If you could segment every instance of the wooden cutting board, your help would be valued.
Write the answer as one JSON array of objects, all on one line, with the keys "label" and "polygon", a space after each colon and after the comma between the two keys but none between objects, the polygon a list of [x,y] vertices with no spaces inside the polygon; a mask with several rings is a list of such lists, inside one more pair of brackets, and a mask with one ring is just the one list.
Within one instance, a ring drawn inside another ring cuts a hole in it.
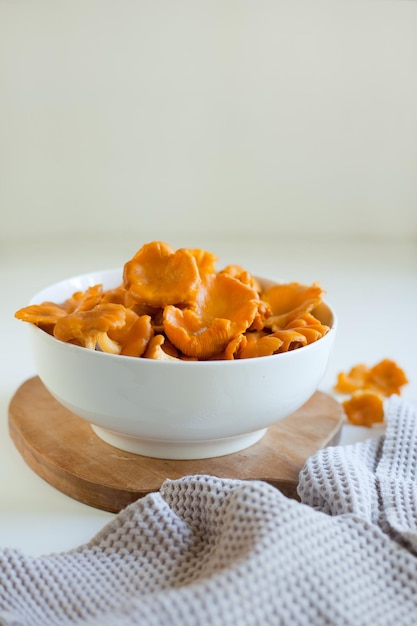
[{"label": "wooden cutting board", "polygon": [[24,382],[12,398],[9,408],[9,432],[18,450],[27,464],[41,477],[60,491],[77,500],[97,508],[116,513],[135,500],[159,489],[165,479],[176,479],[187,475],[210,474],[218,477],[265,481],[281,490],[285,495],[295,498],[299,472],[308,457],[324,446],[337,443],[344,417],[341,405],[329,395],[318,392],[301,408],[290,416],[274,424],[259,442],[243,451],[213,459],[179,461],[155,459],[124,452],[105,443],[95,434],[88,423],[66,409],[52,397],[37,376]]}]

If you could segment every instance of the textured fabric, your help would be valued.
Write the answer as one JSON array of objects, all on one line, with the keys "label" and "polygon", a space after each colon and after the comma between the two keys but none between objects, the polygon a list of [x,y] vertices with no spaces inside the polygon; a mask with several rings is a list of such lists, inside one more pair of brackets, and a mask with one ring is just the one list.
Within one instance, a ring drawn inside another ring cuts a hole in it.
[{"label": "textured fabric", "polygon": [[190,476],[174,481],[166,481],[159,492],[142,498],[122,511],[87,544],[65,553],[32,558],[16,550],[0,550],[0,623],[9,626],[95,625],[198,626],[326,625],[333,624],[408,626],[417,622],[417,438],[415,409],[393,397],[387,408],[387,433],[380,439],[347,446],[328,447],[308,460],[300,475],[299,493],[302,503],[287,498],[267,483],[218,479],[212,476]]}]

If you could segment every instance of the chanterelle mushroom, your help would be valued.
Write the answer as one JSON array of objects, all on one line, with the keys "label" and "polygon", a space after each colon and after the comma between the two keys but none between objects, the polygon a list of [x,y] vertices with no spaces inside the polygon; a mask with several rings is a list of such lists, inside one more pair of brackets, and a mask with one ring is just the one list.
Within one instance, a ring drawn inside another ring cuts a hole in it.
[{"label": "chanterelle mushroom", "polygon": [[94,350],[98,347],[103,351],[118,354],[120,353],[120,345],[108,337],[108,331],[123,327],[125,323],[126,313],[124,306],[116,304],[108,304],[98,305],[94,309],[86,311],[77,311],[59,319],[55,325],[53,333],[56,338],[68,342],[73,342],[90,349]]}]

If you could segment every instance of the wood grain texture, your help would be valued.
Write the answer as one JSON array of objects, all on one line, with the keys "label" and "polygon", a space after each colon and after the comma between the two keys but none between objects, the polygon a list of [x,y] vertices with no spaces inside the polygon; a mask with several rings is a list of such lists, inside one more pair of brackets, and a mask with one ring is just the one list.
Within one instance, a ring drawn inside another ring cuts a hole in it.
[{"label": "wood grain texture", "polygon": [[122,451],[103,442],[94,432],[88,423],[66,409],[51,396],[37,376],[23,383],[12,398],[9,408],[9,430],[11,438],[25,461],[38,475],[60,491],[77,500],[97,508],[116,513],[135,500],[160,488],[165,479],[175,479],[186,475],[209,474],[224,478],[265,481],[281,490],[285,495],[295,498],[299,472],[308,457],[324,446],[337,443],[344,419],[341,405],[329,395],[318,392],[300,409],[271,427],[261,441],[241,452],[211,459],[178,461],[149,458]]}]

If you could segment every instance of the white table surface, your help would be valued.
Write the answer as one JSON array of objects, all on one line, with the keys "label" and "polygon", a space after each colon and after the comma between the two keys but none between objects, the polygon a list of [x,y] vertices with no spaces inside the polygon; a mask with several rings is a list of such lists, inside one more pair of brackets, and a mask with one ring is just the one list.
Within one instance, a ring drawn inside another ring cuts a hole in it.
[{"label": "white table surface", "polygon": [[[48,238],[25,241],[9,241],[0,243],[1,326],[0,427],[0,547],[14,547],[34,556],[74,548],[89,539],[115,515],[77,502],[49,485],[28,467],[16,449],[8,433],[8,405],[15,392],[24,381],[36,374],[29,348],[24,324],[14,318],[14,312],[26,304],[31,296],[48,284],[70,276],[96,270],[122,266],[145,241],[130,235],[124,238],[97,237],[95,241],[73,236],[52,241]],[[358,242],[350,243],[310,242],[284,243],[208,241],[185,239],[168,242],[175,247],[204,247],[219,256],[218,269],[229,263],[239,263],[255,274],[287,281],[294,280],[305,283],[319,280],[327,293],[326,299],[338,313],[338,331],[334,351],[320,389],[330,394],[338,372],[360,362],[372,365],[384,358],[392,358],[406,371],[409,381],[401,395],[410,402],[417,403],[417,243],[403,242]],[[344,426],[340,443],[345,444],[381,434],[381,426],[372,429]]]}]

